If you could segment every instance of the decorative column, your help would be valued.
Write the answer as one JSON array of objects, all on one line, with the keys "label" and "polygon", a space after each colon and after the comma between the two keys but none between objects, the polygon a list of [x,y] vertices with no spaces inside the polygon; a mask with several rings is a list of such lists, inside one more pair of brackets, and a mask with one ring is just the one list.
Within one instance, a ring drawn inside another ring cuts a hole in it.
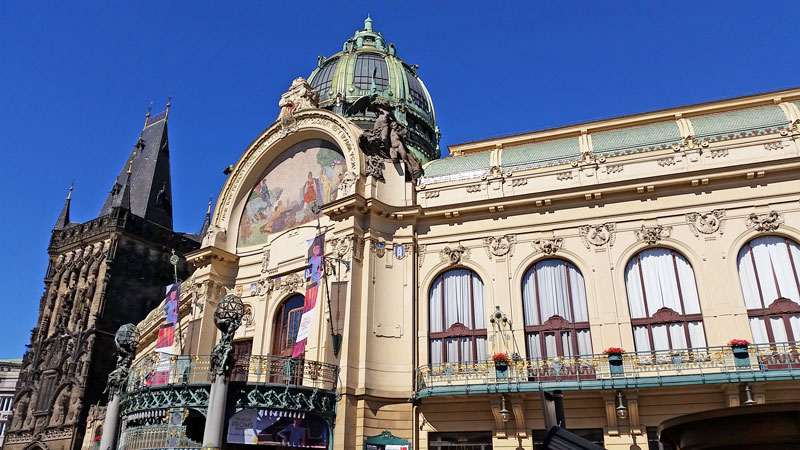
[{"label": "decorative column", "polygon": [[214,320],[215,324],[222,334],[220,341],[213,349],[211,355],[211,367],[212,381],[203,439],[203,449],[219,449],[222,441],[222,434],[224,427],[225,413],[229,378],[234,364],[234,359],[232,342],[234,334],[240,326],[245,310],[244,305],[240,297],[228,294],[221,299],[214,313]]},{"label": "decorative column", "polygon": [[119,427],[120,393],[125,389],[130,372],[130,368],[140,337],[140,333],[135,325],[128,323],[120,327],[115,336],[115,340],[118,356],[115,370],[109,374],[106,391],[109,395],[109,399],[104,420],[99,450],[114,450],[117,446],[117,435]]}]

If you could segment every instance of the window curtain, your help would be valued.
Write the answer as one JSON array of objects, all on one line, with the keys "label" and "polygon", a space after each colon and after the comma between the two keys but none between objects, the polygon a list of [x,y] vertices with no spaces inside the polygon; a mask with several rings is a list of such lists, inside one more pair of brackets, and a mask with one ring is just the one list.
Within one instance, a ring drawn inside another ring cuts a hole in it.
[{"label": "window curtain", "polygon": [[527,340],[528,358],[542,358],[542,352],[541,345],[539,337],[539,333],[531,333],[526,336]]},{"label": "window curtain", "polygon": [[644,295],[650,315],[654,314],[658,310],[663,307],[668,307],[683,315],[683,312],[680,304],[679,285],[676,275],[675,268],[671,250],[657,248],[643,251],[639,254],[644,288]]},{"label": "window curtain", "polygon": [[544,337],[545,343],[545,357],[553,357],[558,355],[557,348],[557,344],[556,337],[554,333],[545,333]]},{"label": "window curtain", "polygon": [[691,342],[691,347],[695,348],[700,347],[705,347],[707,344],[705,339],[704,328],[703,324],[700,320],[695,322],[689,322],[688,325],[689,331],[689,335]]},{"label": "window curtain", "polygon": [[[800,262],[800,247],[794,242],[787,243],[785,238],[774,236],[765,236],[753,240],[740,251],[739,268],[742,287],[748,309],[767,307],[775,300],[780,297],[784,297],[796,302],[800,302],[800,293],[796,277],[800,277],[800,273],[796,273],[797,266]],[[763,306],[759,305],[761,297],[757,295],[759,285],[763,299]],[[755,271],[751,264],[755,259]]]},{"label": "window curtain", "polygon": [[793,315],[789,317],[789,321],[793,336],[795,342],[800,340],[800,315]]},{"label": "window curtain", "polygon": [[487,314],[485,306],[484,286],[482,280],[474,272],[472,275],[472,290],[474,306],[474,322],[475,320],[474,329],[485,329],[486,327]]},{"label": "window curtain", "polygon": [[469,328],[473,328],[471,307],[470,282],[469,271],[464,269],[457,269],[446,272],[443,276],[445,312],[445,331],[455,323],[460,323]]},{"label": "window curtain", "polygon": [[430,332],[440,332],[444,331],[442,328],[443,319],[442,312],[442,305],[441,298],[442,292],[441,279],[437,278],[434,282],[430,290],[429,301],[429,316]]},{"label": "window curtain", "polygon": [[564,357],[572,357],[573,355],[571,337],[571,332],[562,332],[561,335],[563,354]]},{"label": "window curtain", "polygon": [[769,339],[764,318],[762,317],[753,317],[749,319],[753,339],[755,344],[764,344],[769,343]]},{"label": "window curtain", "polygon": [[637,351],[651,351],[652,349],[650,345],[649,335],[648,330],[646,326],[633,326],[634,337],[635,347]]},{"label": "window curtain", "polygon": [[[547,259],[539,262],[527,272],[523,280],[523,296],[524,318],[526,325],[540,325],[537,312],[541,312],[541,320],[545,321],[554,315],[559,315],[571,321],[570,310],[574,316],[574,322],[581,322],[588,321],[588,313],[584,279],[579,270],[573,265],[565,261],[557,259]],[[570,305],[570,296],[573,300]]]},{"label": "window curtain", "polygon": [[430,360],[431,364],[438,364],[443,362],[442,347],[442,339],[430,339]]},{"label": "window curtain", "polygon": [[586,330],[582,330],[577,332],[578,349],[580,355],[591,355],[592,351],[591,338],[590,331]]},{"label": "window curtain", "polygon": [[487,347],[487,338],[482,336],[476,337],[477,355],[477,361],[485,361],[489,359]]},{"label": "window curtain", "polygon": [[631,318],[645,318],[646,316],[645,306],[643,292],[641,288],[642,284],[640,270],[640,266],[638,258],[633,258],[626,268],[625,276],[626,284],[626,289],[628,296]]}]

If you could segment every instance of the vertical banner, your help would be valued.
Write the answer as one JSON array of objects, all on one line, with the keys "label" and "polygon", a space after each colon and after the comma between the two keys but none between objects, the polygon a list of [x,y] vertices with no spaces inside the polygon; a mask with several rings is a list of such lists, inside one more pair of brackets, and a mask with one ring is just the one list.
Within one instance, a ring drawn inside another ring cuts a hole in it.
[{"label": "vertical banner", "polygon": [[175,330],[178,319],[178,311],[180,291],[181,286],[179,282],[166,287],[166,298],[164,303],[163,318],[158,334],[155,351],[158,357],[158,361],[155,370],[148,379],[148,385],[158,385],[167,383],[168,381],[170,366],[170,359],[174,353],[175,335]]},{"label": "vertical banner", "polygon": [[309,244],[307,266],[305,273],[306,289],[303,311],[292,355],[293,359],[302,356],[305,352],[307,339],[314,316],[317,297],[323,269],[324,241],[325,237],[324,233],[310,240]]}]

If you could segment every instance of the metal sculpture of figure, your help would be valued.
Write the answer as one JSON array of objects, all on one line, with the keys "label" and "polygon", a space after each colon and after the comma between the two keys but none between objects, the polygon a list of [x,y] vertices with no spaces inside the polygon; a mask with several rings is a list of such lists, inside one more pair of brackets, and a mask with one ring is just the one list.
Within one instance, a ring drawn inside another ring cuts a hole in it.
[{"label": "metal sculpture of figure", "polygon": [[240,327],[245,311],[244,305],[240,297],[229,294],[222,298],[214,313],[214,320],[215,324],[222,334],[220,341],[213,349],[211,355],[211,360],[212,380],[219,376],[226,378],[230,376],[234,363],[233,347],[232,343],[235,332]]},{"label": "metal sculpture of figure", "polygon": [[120,327],[115,336],[115,342],[117,349],[117,362],[115,370],[109,374],[106,390],[111,396],[122,391],[129,376],[131,364],[133,360],[136,348],[139,342],[140,334],[136,326],[129,323]]}]

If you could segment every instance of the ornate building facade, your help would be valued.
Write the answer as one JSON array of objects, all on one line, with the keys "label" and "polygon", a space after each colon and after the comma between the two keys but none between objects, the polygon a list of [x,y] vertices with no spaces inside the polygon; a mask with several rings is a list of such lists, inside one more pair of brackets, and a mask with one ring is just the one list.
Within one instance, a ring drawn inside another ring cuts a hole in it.
[{"label": "ornate building facade", "polygon": [[[119,448],[131,449],[267,446],[343,449],[365,448],[466,449],[540,449],[546,428],[542,393],[561,391],[566,428],[609,449],[658,448],[657,429],[665,421],[692,412],[800,400],[800,364],[794,342],[800,338],[800,183],[796,175],[800,159],[800,88],[678,108],[451,146],[450,156],[436,160],[439,134],[431,98],[414,67],[401,60],[368,19],[337,55],[321,60],[307,81],[298,78],[280,101],[279,117],[244,150],[222,190],[201,248],[186,255],[197,269],[181,290],[175,334],[185,336],[166,357],[157,353],[163,304],[137,325],[141,338],[129,380],[121,395]],[[239,317],[238,329],[220,339],[218,307],[226,292],[242,300],[241,315],[230,315],[233,300],[226,299],[224,320]],[[225,384],[226,397],[214,397]]]},{"label": "ornate building facade", "polygon": [[[50,261],[44,280],[45,290],[40,302],[38,322],[31,332],[31,342],[24,357],[17,387],[13,417],[5,442],[5,449],[75,449],[81,446],[89,406],[102,400],[107,377],[114,365],[113,334],[121,324],[145,317],[163,294],[165,286],[173,282],[173,268],[168,261],[173,251],[183,254],[199,247],[199,236],[173,232],[167,124],[168,111],[152,117],[148,111],[144,128],[117,178],[98,216],[90,221],[79,223],[70,221],[71,189],[52,233],[48,250]],[[190,271],[186,262],[178,262],[177,271],[185,277]]]},{"label": "ornate building facade", "polygon": [[14,358],[10,359],[0,359],[0,447],[4,442],[13,409],[13,403],[15,390],[19,375],[22,359],[20,358]]}]

